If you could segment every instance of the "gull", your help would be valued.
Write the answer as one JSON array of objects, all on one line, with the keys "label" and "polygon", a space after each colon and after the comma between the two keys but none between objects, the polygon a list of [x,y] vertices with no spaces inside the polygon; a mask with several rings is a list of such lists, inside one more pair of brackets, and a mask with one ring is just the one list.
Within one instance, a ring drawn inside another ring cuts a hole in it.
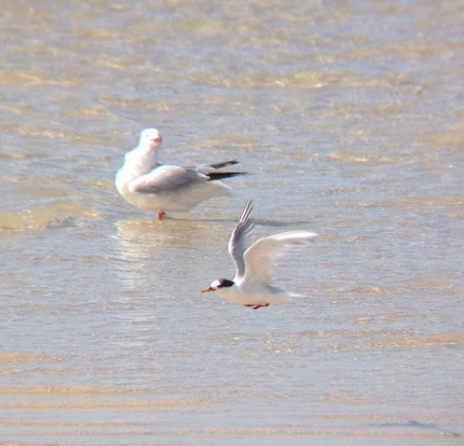
[{"label": "gull", "polygon": [[162,137],[158,130],[154,128],[142,130],[138,147],[125,154],[125,161],[121,169],[117,172],[115,181],[117,190],[122,197],[131,204],[143,210],[157,211],[160,221],[169,212],[186,212],[206,199],[228,195],[232,189],[221,181],[221,179],[246,174],[246,172],[228,171],[219,171],[218,169],[239,163],[234,160],[207,165],[182,167],[171,165],[163,165],[158,162],[158,156],[162,141]]},{"label": "gull", "polygon": [[315,233],[306,231],[291,231],[261,238],[247,247],[252,241],[254,224],[251,214],[253,208],[252,202],[248,201],[245,206],[240,219],[232,233],[228,247],[229,252],[236,266],[236,274],[234,280],[220,279],[213,281],[209,287],[200,292],[203,293],[216,291],[222,297],[232,302],[256,309],[284,302],[290,297],[301,296],[271,285],[272,281],[271,266],[272,261],[291,249],[299,247],[305,242],[319,236]]}]

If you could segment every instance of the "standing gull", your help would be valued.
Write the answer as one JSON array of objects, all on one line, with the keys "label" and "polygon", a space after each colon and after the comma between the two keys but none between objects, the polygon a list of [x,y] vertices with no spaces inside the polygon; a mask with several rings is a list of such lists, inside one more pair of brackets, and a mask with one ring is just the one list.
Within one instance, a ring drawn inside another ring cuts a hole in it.
[{"label": "standing gull", "polygon": [[272,280],[271,269],[272,261],[291,249],[301,246],[305,242],[314,238],[319,234],[306,231],[290,231],[262,238],[247,247],[251,242],[254,224],[251,217],[252,207],[252,202],[248,200],[239,222],[232,233],[228,246],[229,252],[234,261],[236,268],[235,280],[219,279],[212,282],[211,286],[201,291],[203,293],[217,291],[221,297],[233,302],[255,309],[283,302],[290,297],[299,295],[271,285]]},{"label": "standing gull", "polygon": [[158,164],[158,155],[162,142],[162,137],[158,130],[154,128],[142,130],[138,147],[126,153],[124,165],[117,173],[115,181],[117,189],[121,196],[131,204],[141,209],[156,211],[160,220],[169,212],[186,212],[206,199],[227,195],[231,192],[231,188],[222,182],[221,179],[245,174],[247,172],[223,171],[218,169],[239,163],[234,160],[195,167],[183,167]]}]

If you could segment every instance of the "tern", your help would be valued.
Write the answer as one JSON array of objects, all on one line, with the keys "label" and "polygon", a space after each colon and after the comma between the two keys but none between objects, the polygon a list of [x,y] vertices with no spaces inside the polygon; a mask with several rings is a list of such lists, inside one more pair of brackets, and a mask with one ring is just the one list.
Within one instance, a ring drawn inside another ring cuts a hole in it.
[{"label": "tern", "polygon": [[117,173],[115,180],[117,190],[124,199],[134,206],[144,210],[156,211],[160,220],[169,212],[186,212],[206,199],[227,195],[231,192],[231,188],[222,182],[221,179],[247,174],[246,172],[228,171],[217,170],[238,163],[238,161],[234,160],[195,167],[182,167],[171,165],[163,165],[158,163],[158,156],[162,142],[162,137],[158,130],[154,128],[142,130],[138,147],[126,153],[124,165]]},{"label": "tern", "polygon": [[315,238],[318,234],[306,231],[295,231],[285,232],[262,238],[248,246],[252,241],[254,223],[251,214],[253,208],[252,201],[247,201],[240,219],[232,233],[228,247],[229,252],[236,266],[236,274],[234,280],[220,279],[213,281],[209,287],[200,292],[203,293],[216,291],[222,297],[232,302],[256,309],[284,302],[290,297],[299,295],[271,285],[272,281],[271,266],[272,261],[291,249],[299,247],[304,243]]}]

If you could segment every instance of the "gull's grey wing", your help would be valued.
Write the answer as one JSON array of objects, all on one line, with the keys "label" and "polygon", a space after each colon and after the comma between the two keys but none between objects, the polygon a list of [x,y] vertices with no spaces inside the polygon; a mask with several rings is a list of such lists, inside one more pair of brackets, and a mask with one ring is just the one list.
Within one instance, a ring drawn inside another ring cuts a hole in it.
[{"label": "gull's grey wing", "polygon": [[248,201],[245,206],[240,219],[233,232],[232,233],[228,246],[229,252],[234,261],[236,268],[236,277],[242,277],[245,273],[245,269],[244,254],[253,235],[254,222],[251,216],[251,213],[253,209],[252,202]]},{"label": "gull's grey wing", "polygon": [[147,193],[145,194],[158,193],[174,192],[192,185],[207,182],[207,177],[194,169],[175,166],[169,166],[160,166],[149,173],[139,177],[129,183],[128,187],[130,192]]},{"label": "gull's grey wing", "polygon": [[246,269],[245,279],[250,282],[269,284],[272,282],[271,266],[273,261],[290,250],[301,246],[306,242],[318,236],[318,234],[306,231],[290,231],[262,238],[251,245],[245,252],[243,257]]}]

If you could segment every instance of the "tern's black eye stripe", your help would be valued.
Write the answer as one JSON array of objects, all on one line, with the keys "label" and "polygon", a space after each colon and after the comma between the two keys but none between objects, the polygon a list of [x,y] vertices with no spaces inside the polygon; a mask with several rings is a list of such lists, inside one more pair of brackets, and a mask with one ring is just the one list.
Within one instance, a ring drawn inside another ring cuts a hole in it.
[{"label": "tern's black eye stripe", "polygon": [[226,279],[220,279],[219,282],[218,288],[229,287],[233,286],[234,284],[234,282],[230,280]]}]

